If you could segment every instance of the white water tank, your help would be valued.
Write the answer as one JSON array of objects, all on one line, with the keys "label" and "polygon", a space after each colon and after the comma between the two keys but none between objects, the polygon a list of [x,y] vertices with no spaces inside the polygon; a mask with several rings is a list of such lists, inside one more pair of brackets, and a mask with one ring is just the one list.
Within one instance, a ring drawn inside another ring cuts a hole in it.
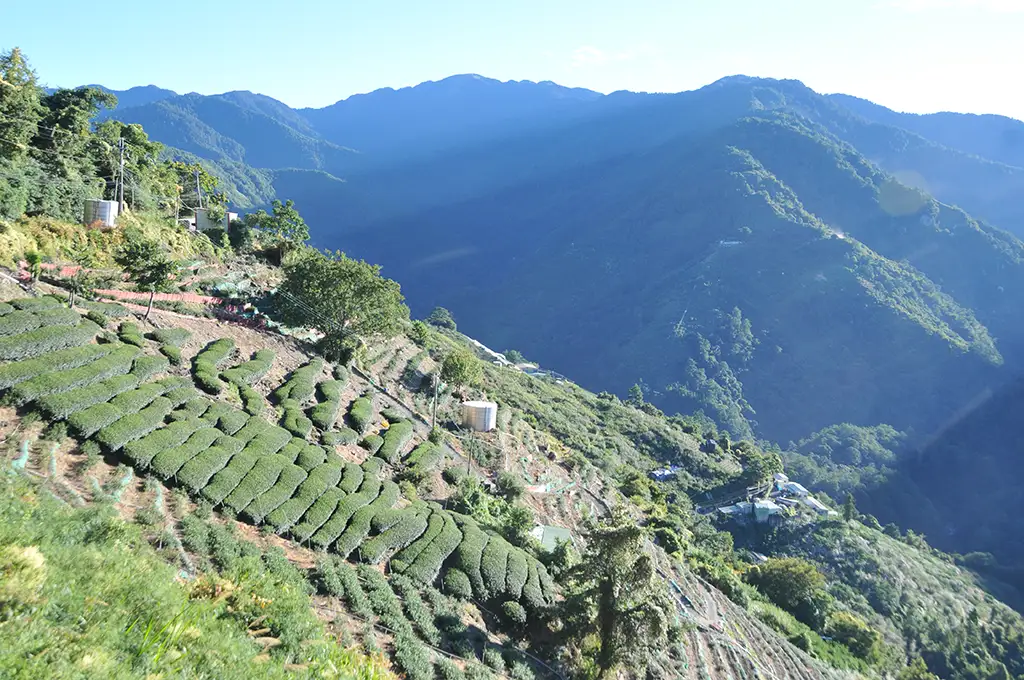
[{"label": "white water tank", "polygon": [[497,408],[497,404],[493,402],[481,401],[470,401],[462,403],[463,426],[474,431],[484,432],[492,430],[496,427]]},{"label": "white water tank", "polygon": [[84,211],[83,224],[89,226],[96,225],[108,227],[114,227],[116,223],[116,219],[118,215],[118,202],[111,200],[87,199],[84,204]]}]

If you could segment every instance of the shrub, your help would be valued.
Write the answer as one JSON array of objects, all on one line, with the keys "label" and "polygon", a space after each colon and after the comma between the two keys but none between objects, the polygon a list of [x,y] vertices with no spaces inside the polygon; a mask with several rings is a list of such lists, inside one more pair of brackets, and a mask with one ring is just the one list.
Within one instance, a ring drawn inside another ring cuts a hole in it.
[{"label": "shrub", "polygon": [[350,406],[348,416],[350,422],[353,429],[362,436],[373,422],[373,412],[372,401],[366,397],[361,397],[354,400]]},{"label": "shrub", "polygon": [[488,646],[484,648],[483,656],[483,660],[486,666],[487,666],[497,673],[504,674],[506,669],[504,660],[500,651],[497,647],[492,646]]},{"label": "shrub", "polygon": [[310,539],[313,546],[322,550],[327,549],[344,531],[350,520],[357,510],[369,504],[376,499],[381,489],[381,480],[374,474],[365,474],[363,482],[358,492],[348,495],[340,501],[331,516],[317,531]]},{"label": "shrub", "polygon": [[[359,550],[360,558],[364,561],[371,563],[379,563],[387,554],[404,548],[420,537],[426,531],[428,512],[424,509],[411,508],[399,511],[397,522],[384,529],[375,526],[381,533],[362,544]],[[381,517],[381,512],[374,519]]]},{"label": "shrub", "polygon": [[42,411],[53,414],[57,418],[64,418],[73,410],[80,399],[91,402],[84,404],[83,408],[102,401],[94,395],[107,394],[105,401],[113,397],[109,388],[103,388],[102,383],[113,377],[127,374],[138,351],[134,348],[120,347],[109,354],[79,367],[46,373],[17,384],[11,390],[12,399],[17,404],[23,404],[37,400],[45,400],[45,404],[40,404]]},{"label": "shrub", "polygon": [[208,485],[212,477],[218,472],[222,470],[238,452],[231,447],[218,445],[219,436],[211,446],[184,464],[176,474],[177,481],[194,492],[198,492]]},{"label": "shrub", "polygon": [[512,598],[519,599],[522,595],[523,589],[528,579],[529,573],[529,558],[527,554],[521,550],[514,549],[509,551],[506,574],[506,591]]},{"label": "shrub", "polygon": [[272,487],[277,481],[288,462],[279,456],[269,455],[258,457],[258,461],[251,471],[246,475],[235,489],[224,499],[223,504],[236,513],[241,511],[258,496]]},{"label": "shrub", "polygon": [[293,399],[301,404],[311,399],[315,392],[316,378],[323,372],[324,364],[322,359],[316,358],[295,370],[284,383],[271,394],[271,400],[275,403],[280,404],[288,399]]},{"label": "shrub", "polygon": [[283,408],[282,426],[298,437],[302,438],[306,438],[312,430],[312,421],[306,417],[299,402],[292,399],[286,399],[281,404]]},{"label": "shrub", "polygon": [[455,515],[455,519],[460,522],[463,534],[463,541],[456,550],[453,562],[455,566],[468,576],[473,590],[479,599],[490,599],[490,592],[484,581],[481,568],[483,555],[485,549],[491,539],[490,535],[481,530],[475,521]]},{"label": "shrub", "polygon": [[428,441],[418,445],[406,459],[406,467],[401,477],[415,484],[419,484],[435,469],[444,462],[444,454],[441,448]]},{"label": "shrub", "polygon": [[480,568],[485,587],[492,598],[506,592],[506,576],[508,559],[512,546],[498,536],[491,536],[482,554]]},{"label": "shrub", "polygon": [[271,368],[276,357],[276,353],[268,349],[261,349],[254,353],[250,360],[221,372],[221,378],[237,385],[252,385],[265,375]]},{"label": "shrub", "polygon": [[394,466],[399,461],[403,450],[411,439],[414,431],[413,424],[407,421],[401,421],[390,426],[386,432],[383,444],[379,451],[375,454]]},{"label": "shrub", "polygon": [[[181,444],[158,451],[151,457],[148,466],[155,474],[163,479],[169,479],[175,476],[182,467],[188,462],[210,447],[220,434],[216,429],[199,426]],[[168,425],[168,428],[173,427],[179,423]],[[187,430],[187,425],[182,427]],[[189,421],[178,421],[186,423]]]},{"label": "shrub", "polygon": [[377,570],[367,565],[359,565],[356,570],[362,581],[372,608],[380,618],[383,624],[397,633],[413,634],[412,627],[403,615],[401,603],[394,593],[387,579]]},{"label": "shrub", "polygon": [[220,504],[228,495],[232,493],[256,464],[259,459],[256,455],[244,451],[231,458],[226,467],[215,474],[208,483],[200,492],[202,496],[215,505]]},{"label": "shrub", "polygon": [[434,671],[429,650],[412,636],[406,633],[402,633],[395,636],[394,641],[394,651],[395,659],[400,669],[404,671],[405,677],[409,680],[434,680]]},{"label": "shrub", "polygon": [[14,311],[15,308],[11,305],[5,302],[0,302],[0,316],[8,314]]},{"label": "shrub", "polygon": [[125,343],[141,348],[145,346],[145,340],[139,328],[135,323],[129,322],[122,322],[119,327],[118,335],[120,340]]},{"label": "shrub", "polygon": [[330,488],[335,487],[342,475],[342,467],[334,462],[318,466],[311,470],[295,491],[294,495],[268,514],[265,520],[273,526],[276,533],[282,533],[295,525],[307,510],[312,506],[314,502]]},{"label": "shrub", "polygon": [[297,457],[295,463],[304,469],[310,470],[324,463],[328,460],[328,455],[326,451],[320,447],[307,442],[305,446],[300,452]]},{"label": "shrub", "polygon": [[140,382],[147,380],[155,375],[159,373],[166,372],[169,368],[169,361],[166,357],[160,356],[156,356],[142,355],[137,358],[131,370],[132,375],[136,376]]},{"label": "shrub", "polygon": [[367,505],[356,511],[344,531],[333,544],[332,549],[343,559],[348,557],[366,539],[370,532],[372,521],[379,512],[389,509],[397,502],[399,495],[398,485],[390,480],[385,480],[382,485],[380,495]]},{"label": "shrub", "polygon": [[381,416],[390,423],[394,423],[405,420],[408,420],[408,416],[404,412],[399,410],[394,407],[386,407],[381,412]]},{"label": "shrub", "polygon": [[50,310],[42,310],[36,313],[28,311],[15,311],[0,317],[0,336],[10,336],[20,334],[43,327],[72,326],[77,325],[83,318],[75,311],[62,307],[58,307]]},{"label": "shrub", "polygon": [[147,337],[161,344],[176,347],[180,347],[186,343],[191,336],[191,332],[182,328],[170,328],[168,329],[156,329],[146,334]]},{"label": "shrub", "polygon": [[262,395],[256,390],[250,386],[246,385],[239,386],[239,394],[242,401],[244,410],[251,415],[256,416],[262,414],[265,409],[265,401]]},{"label": "shrub", "polygon": [[354,444],[359,440],[359,435],[349,427],[344,427],[339,430],[334,432],[326,432],[321,436],[321,441],[325,446],[348,445]]},{"label": "shrub", "polygon": [[120,304],[114,303],[87,301],[76,301],[77,305],[89,310],[99,313],[112,318],[123,318],[128,317],[131,313],[129,309]]},{"label": "shrub", "polygon": [[286,464],[276,482],[266,491],[255,498],[243,511],[243,515],[256,524],[261,524],[266,516],[291,498],[299,486],[307,477],[307,472],[301,468],[292,464]]},{"label": "shrub", "polygon": [[188,419],[174,422],[124,446],[124,454],[138,467],[143,470],[149,467],[155,457],[162,452],[181,445],[189,439],[202,425],[198,419]]},{"label": "shrub", "polygon": [[[267,433],[272,427],[270,423],[264,419],[260,418],[252,418],[250,417],[242,428],[236,431],[232,436],[236,437],[244,442],[247,442]],[[222,415],[228,411],[222,410],[216,414],[218,421]],[[209,411],[207,417],[209,417]],[[290,434],[288,438],[290,440]]]},{"label": "shrub", "polygon": [[534,560],[529,560],[528,567],[528,577],[522,592],[522,598],[531,609],[536,610],[542,609],[546,604],[544,595],[541,587],[539,575],[539,563]]},{"label": "shrub", "polygon": [[90,344],[79,347],[75,347],[52,353],[42,358],[25,360],[0,366],[0,389],[6,389],[24,381],[50,371],[57,371],[76,368],[108,355],[120,347],[116,345],[97,345]]},{"label": "shrub", "polygon": [[450,659],[442,657],[438,659],[436,666],[441,680],[464,680],[465,676],[461,668]]},{"label": "shrub", "polygon": [[[178,409],[172,414],[172,418],[176,414],[181,414],[185,417],[194,417],[198,418],[204,415],[212,403],[209,399],[197,396],[197,397],[189,399],[180,405]],[[171,395],[176,391],[172,391],[166,395],[173,402],[174,400]]]},{"label": "shrub", "polygon": [[378,435],[373,434],[366,437],[360,442],[360,446],[368,451],[371,455],[375,455],[383,445],[384,439]]},{"label": "shrub", "polygon": [[466,471],[460,466],[451,466],[445,468],[442,474],[443,479],[449,484],[457,486],[466,476]]},{"label": "shrub", "polygon": [[343,479],[338,484],[340,489],[346,493],[354,493],[361,485],[363,481],[364,473],[363,467],[347,461],[344,465]]},{"label": "shrub", "polygon": [[218,369],[219,365],[228,360],[236,348],[232,339],[222,338],[211,343],[198,353],[193,360],[193,375],[197,385],[205,391],[211,394],[219,394],[223,388],[223,384],[220,379]]},{"label": "shrub", "polygon": [[109,404],[125,414],[137,413],[150,404],[158,397],[162,396],[166,390],[164,386],[156,382],[144,384],[133,390],[124,392],[111,399]]},{"label": "shrub", "polygon": [[416,558],[404,572],[408,576],[427,585],[431,584],[436,580],[444,562],[457,548],[462,541],[463,535],[449,513],[444,513],[444,523],[441,531],[435,540],[430,543]]},{"label": "shrub", "polygon": [[434,510],[430,515],[427,521],[427,527],[421,536],[407,547],[396,554],[391,565],[393,570],[400,573],[406,570],[434,540],[440,534],[444,524],[444,511]]},{"label": "shrub", "polygon": [[455,568],[451,568],[446,571],[442,582],[444,591],[449,594],[460,599],[471,599],[473,591],[469,577],[462,570]]},{"label": "shrub", "polygon": [[100,403],[74,413],[67,420],[69,425],[82,438],[89,438],[98,431],[116,421],[124,415],[121,410],[109,403]]},{"label": "shrub", "polygon": [[46,327],[0,339],[0,360],[13,360],[31,359],[57,351],[88,344],[100,330],[99,326],[88,320],[83,320],[78,325],[63,327]]},{"label": "shrub", "polygon": [[151,404],[137,413],[132,413],[101,429],[95,436],[99,443],[111,451],[118,451],[127,443],[144,436],[162,425],[165,417],[173,409],[167,398],[157,397]]},{"label": "shrub", "polygon": [[498,493],[510,502],[517,500],[525,493],[525,485],[520,475],[510,471],[503,471],[498,474],[496,481],[496,485]]},{"label": "shrub", "polygon": [[216,426],[228,435],[234,435],[246,425],[250,417],[246,412],[235,409],[231,409],[219,417]]},{"label": "shrub", "polygon": [[96,324],[101,328],[106,328],[108,322],[108,318],[102,313],[97,311],[91,310],[86,314],[86,318]]},{"label": "shrub", "polygon": [[10,301],[10,304],[17,309],[35,312],[51,309],[63,306],[64,301],[56,296],[49,295],[32,298],[21,298]]},{"label": "shrub", "polygon": [[329,594],[342,599],[350,612],[364,619],[372,619],[375,614],[354,570],[342,561],[334,557],[325,557],[317,562],[316,569],[316,578]]},{"label": "shrub", "polygon": [[301,452],[305,447],[309,445],[305,440],[294,437],[277,453],[285,458],[294,463]]},{"label": "shrub", "polygon": [[[169,389],[163,396],[169,400],[176,409],[196,399],[200,396],[197,390],[190,386]],[[205,406],[202,411],[205,412]]]},{"label": "shrub", "polygon": [[341,405],[340,401],[336,400],[327,400],[318,403],[310,409],[309,415],[310,419],[315,426],[322,430],[329,430],[336,424]]},{"label": "shrub", "polygon": [[171,365],[177,366],[181,365],[182,359],[180,348],[169,344],[161,345],[159,349],[160,353],[168,359]]},{"label": "shrub", "polygon": [[328,488],[310,507],[304,514],[300,523],[291,528],[290,534],[298,542],[308,541],[312,535],[318,531],[329,519],[340,501],[347,495],[338,488]]}]

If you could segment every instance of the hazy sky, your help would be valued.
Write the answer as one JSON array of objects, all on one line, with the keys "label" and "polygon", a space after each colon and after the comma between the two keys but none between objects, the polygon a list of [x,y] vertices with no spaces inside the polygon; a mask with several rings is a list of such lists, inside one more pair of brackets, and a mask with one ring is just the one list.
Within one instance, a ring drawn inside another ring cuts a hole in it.
[{"label": "hazy sky", "polygon": [[616,90],[676,91],[692,89],[732,74],[799,79],[820,92],[846,92],[901,110],[919,112],[942,110],[1002,114],[1024,119],[1024,0],[587,0],[294,0],[285,3],[266,0],[112,0],[99,4],[70,0],[16,3],[3,9],[0,49],[21,46],[46,84],[65,86],[97,82],[116,89],[151,83],[182,92],[216,93],[239,88],[267,94],[293,106],[322,106],[352,94],[384,87],[401,87],[460,73],[475,73],[503,80],[546,80],[608,92]]}]

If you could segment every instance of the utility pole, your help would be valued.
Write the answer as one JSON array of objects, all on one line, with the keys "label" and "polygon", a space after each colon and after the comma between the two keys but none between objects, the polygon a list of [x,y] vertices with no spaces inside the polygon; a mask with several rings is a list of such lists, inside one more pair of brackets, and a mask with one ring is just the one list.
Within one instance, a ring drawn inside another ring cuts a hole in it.
[{"label": "utility pole", "polygon": [[119,214],[123,213],[125,209],[124,192],[125,142],[123,137],[118,139],[119,157],[119,173],[118,192]]},{"label": "utility pole", "polygon": [[436,411],[438,394],[439,378],[435,373],[433,376],[433,387],[434,389],[433,394],[432,415],[431,424],[432,430],[436,428]]},{"label": "utility pole", "polygon": [[200,184],[200,173],[198,169],[195,172],[195,177],[196,187],[198,199],[198,208],[201,209],[202,207],[202,196]]}]

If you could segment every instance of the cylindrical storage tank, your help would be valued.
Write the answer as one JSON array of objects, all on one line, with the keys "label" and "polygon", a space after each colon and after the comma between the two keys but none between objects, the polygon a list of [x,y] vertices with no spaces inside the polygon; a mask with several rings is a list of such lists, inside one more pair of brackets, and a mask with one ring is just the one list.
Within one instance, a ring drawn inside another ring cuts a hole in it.
[{"label": "cylindrical storage tank", "polygon": [[116,219],[118,215],[118,202],[111,200],[87,199],[84,205],[84,213],[83,224],[91,226],[95,224],[107,227],[114,227],[116,223]]},{"label": "cylindrical storage tank", "polygon": [[481,401],[470,401],[462,403],[463,422],[463,426],[471,430],[483,432],[493,430],[496,426],[497,408],[497,404],[493,402]]}]

